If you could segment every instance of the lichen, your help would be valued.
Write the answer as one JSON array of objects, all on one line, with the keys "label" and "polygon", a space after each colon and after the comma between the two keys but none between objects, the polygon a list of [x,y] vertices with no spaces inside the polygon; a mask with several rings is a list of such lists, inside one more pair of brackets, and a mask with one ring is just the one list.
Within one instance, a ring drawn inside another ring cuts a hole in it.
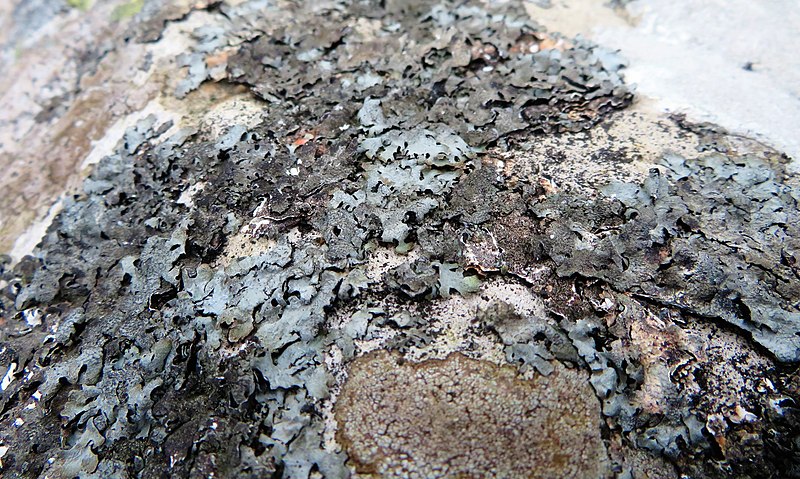
[{"label": "lichen", "polygon": [[429,360],[419,363],[404,361],[399,355],[377,352],[357,359],[348,367],[348,378],[341,391],[335,410],[339,430],[338,436],[360,473],[377,473],[381,477],[435,478],[452,477],[484,477],[488,471],[497,478],[533,478],[556,477],[597,478],[608,476],[607,455],[601,436],[598,403],[582,372],[559,367],[549,376],[523,380],[513,368],[471,359],[455,352],[443,360]]},{"label": "lichen", "polygon": [[[587,42],[543,32],[516,2],[321,2],[312,6],[291,2],[221,2],[204,14],[214,25],[198,28],[173,73],[178,97],[212,80],[245,85],[261,103],[257,121],[186,127],[143,114],[64,205],[35,252],[12,267],[0,260],[0,371],[6,371],[0,409],[3,473],[13,477],[72,475],[104,477],[349,477],[351,464],[392,474],[440,465],[468,475],[495,464],[514,476],[635,474],[640,466],[699,477],[789,476],[798,460],[797,310],[797,193],[773,150],[742,154],[722,131],[678,121],[670,124],[704,150],[647,159],[655,169],[643,177],[625,165],[645,161],[622,149],[596,148],[583,159],[560,154],[578,140],[588,152],[600,121],[612,126],[632,98],[615,55]],[[182,11],[160,11],[148,1],[131,22],[130,42],[151,41]],[[425,434],[407,391],[417,388],[423,401],[438,397],[434,385],[450,390],[456,403],[440,402],[437,435]],[[368,427],[389,423],[398,431],[376,439],[413,447],[416,464],[404,464],[391,444],[378,456],[364,449]],[[444,441],[442,418],[458,419],[471,403],[488,415],[470,414],[465,442]],[[330,439],[334,401],[337,415],[366,414],[373,421],[340,420],[342,444]],[[470,355],[397,366],[395,355],[370,350],[393,350],[409,359]],[[513,446],[496,428],[512,429],[534,447]],[[370,390],[396,407],[376,414]],[[541,442],[541,427],[568,453]],[[582,173],[589,161],[600,165],[589,182]],[[455,373],[470,383],[448,382]]]},{"label": "lichen", "polygon": [[145,4],[144,0],[130,0],[115,7],[111,14],[111,19],[113,22],[117,22],[133,16],[140,12]]}]

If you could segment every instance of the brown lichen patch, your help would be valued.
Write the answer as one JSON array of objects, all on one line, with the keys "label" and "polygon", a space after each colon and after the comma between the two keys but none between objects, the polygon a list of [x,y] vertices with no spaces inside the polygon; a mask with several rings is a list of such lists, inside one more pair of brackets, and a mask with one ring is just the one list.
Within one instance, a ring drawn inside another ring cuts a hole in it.
[{"label": "brown lichen patch", "polygon": [[603,477],[607,468],[607,454],[600,433],[600,413],[598,403],[584,373],[558,365],[551,375],[525,380],[511,367],[473,359],[454,352],[443,360],[430,360],[418,363],[405,362],[399,355],[382,351],[357,358],[349,367],[349,373],[334,410],[338,425],[337,438],[344,446],[359,473],[371,473],[386,477],[430,478],[441,477],[473,478],[484,477],[533,478],[556,477]]}]

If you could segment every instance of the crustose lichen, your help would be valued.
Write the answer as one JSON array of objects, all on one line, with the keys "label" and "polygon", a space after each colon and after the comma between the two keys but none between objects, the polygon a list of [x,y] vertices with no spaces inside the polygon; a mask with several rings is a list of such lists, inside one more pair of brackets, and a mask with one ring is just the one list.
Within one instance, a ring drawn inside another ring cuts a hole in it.
[{"label": "crustose lichen", "polygon": [[556,477],[603,477],[606,467],[607,455],[600,434],[600,413],[598,403],[583,373],[560,366],[549,376],[539,376],[531,380],[522,379],[513,368],[473,359],[455,352],[443,360],[434,359],[418,363],[403,362],[398,355],[382,351],[358,358],[353,362],[335,409],[338,426],[338,439],[345,447],[358,472],[377,474],[383,477],[431,478],[440,477],[472,478],[477,477],[533,478]]}]

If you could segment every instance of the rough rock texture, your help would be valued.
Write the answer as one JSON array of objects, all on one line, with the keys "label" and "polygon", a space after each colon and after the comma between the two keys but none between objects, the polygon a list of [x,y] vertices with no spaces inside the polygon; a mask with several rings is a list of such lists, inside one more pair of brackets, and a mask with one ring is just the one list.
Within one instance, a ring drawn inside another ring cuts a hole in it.
[{"label": "rough rock texture", "polygon": [[[785,171],[786,158],[774,150],[715,128],[629,108],[634,95],[621,78],[622,59],[598,46],[544,31],[515,3],[425,1],[323,2],[238,1],[165,7],[157,2],[127,2],[111,9],[111,21],[126,22],[106,55],[122,55],[139,45],[145,86],[163,78],[149,103],[118,121],[88,155],[91,172],[74,194],[68,194],[33,255],[0,263],[0,364],[5,367],[0,404],[0,456],[4,477],[357,477],[371,472],[395,478],[404,469],[429,478],[425,468],[447,463],[459,470],[445,477],[485,477],[491,461],[518,477],[523,469],[540,478],[575,471],[580,477],[799,477],[800,293],[797,180]],[[405,384],[422,384],[416,397],[433,397],[428,387],[441,383],[463,405],[493,393],[508,400],[480,408],[490,419],[465,423],[487,455],[474,469],[452,461],[454,446],[435,446],[450,425],[433,421],[430,435],[398,424],[380,436],[348,419],[357,410],[390,424],[415,412],[410,402],[383,413],[370,407],[377,397],[415,399]],[[514,423],[521,438],[537,427],[558,432],[568,454],[528,457],[529,449],[497,450],[506,440],[496,427]],[[373,453],[376,443],[408,445],[425,464],[408,464],[394,449]],[[180,49],[179,58],[147,58],[149,44]],[[444,378],[463,368],[474,386],[466,393]],[[93,16],[112,7],[86,4]],[[70,104],[76,105],[85,90],[78,85]]]}]

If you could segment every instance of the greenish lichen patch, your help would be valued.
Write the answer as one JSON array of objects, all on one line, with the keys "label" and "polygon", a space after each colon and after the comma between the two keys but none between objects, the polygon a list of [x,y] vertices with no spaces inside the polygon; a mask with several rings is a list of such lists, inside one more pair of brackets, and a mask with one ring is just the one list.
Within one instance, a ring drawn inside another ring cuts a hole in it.
[{"label": "greenish lichen patch", "polygon": [[119,5],[111,12],[111,21],[117,22],[132,17],[141,11],[144,5],[144,0],[131,0]]}]

